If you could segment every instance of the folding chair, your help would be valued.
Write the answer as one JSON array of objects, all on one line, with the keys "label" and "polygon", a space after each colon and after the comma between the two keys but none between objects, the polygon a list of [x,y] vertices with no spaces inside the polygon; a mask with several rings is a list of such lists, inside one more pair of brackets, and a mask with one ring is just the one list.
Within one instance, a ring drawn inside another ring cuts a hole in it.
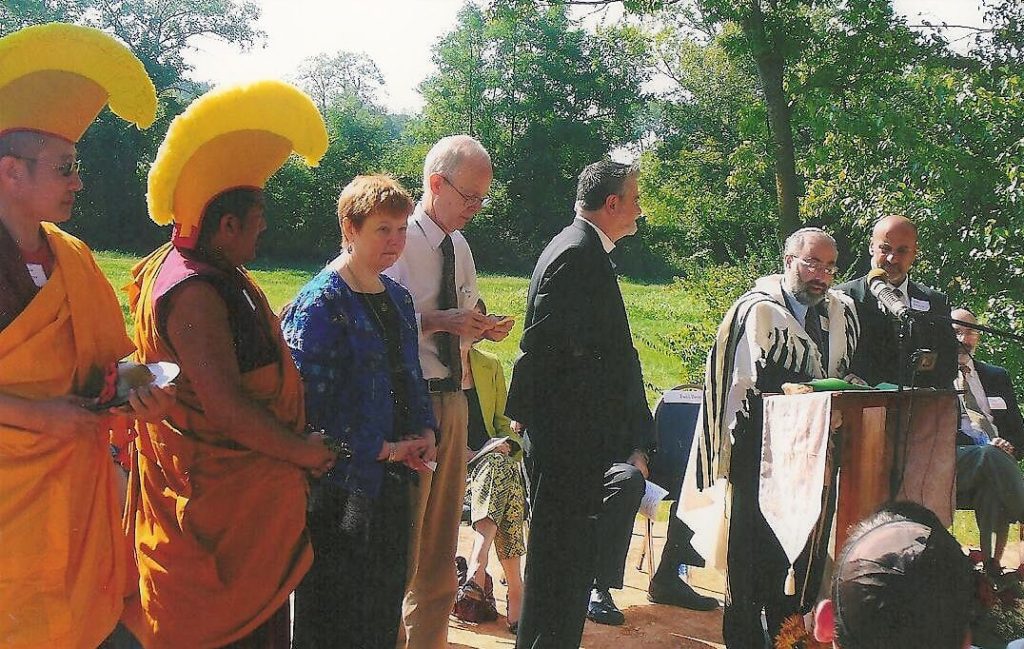
[{"label": "folding chair", "polygon": [[[671,500],[679,497],[703,397],[701,386],[688,384],[664,391],[655,408],[654,419],[658,449],[652,463],[650,480],[669,491],[667,498]],[[653,540],[653,520],[647,518],[643,549],[637,569],[642,571],[645,558],[647,563],[647,573],[651,579],[654,573]]]}]

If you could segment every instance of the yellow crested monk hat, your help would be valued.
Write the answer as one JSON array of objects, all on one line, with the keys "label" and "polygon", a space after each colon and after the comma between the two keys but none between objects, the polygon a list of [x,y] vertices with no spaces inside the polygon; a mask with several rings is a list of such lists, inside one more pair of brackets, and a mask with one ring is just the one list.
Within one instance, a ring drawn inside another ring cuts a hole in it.
[{"label": "yellow crested monk hat", "polygon": [[0,135],[8,132],[27,130],[55,135],[73,143],[78,141],[106,103],[116,115],[143,128],[148,128],[156,117],[157,99],[155,89],[142,64],[129,49],[112,37],[97,29],[64,23],[52,23],[24,28],[0,39]]},{"label": "yellow crested monk hat", "polygon": [[239,188],[262,189],[269,177],[281,167],[293,151],[302,157],[309,166],[316,166],[328,148],[328,136],[323,118],[313,102],[304,92],[285,82],[268,80],[216,89],[197,99],[172,122],[149,173],[147,198],[150,216],[159,226],[174,222],[172,242],[178,248],[193,249],[197,244],[202,216],[208,204],[224,192]]}]

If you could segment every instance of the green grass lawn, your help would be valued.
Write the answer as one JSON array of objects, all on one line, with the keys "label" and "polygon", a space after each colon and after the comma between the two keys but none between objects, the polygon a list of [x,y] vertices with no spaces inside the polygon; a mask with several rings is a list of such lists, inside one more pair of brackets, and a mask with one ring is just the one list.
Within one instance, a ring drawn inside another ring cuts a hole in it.
[{"label": "green grass lawn", "polygon": [[[650,401],[652,406],[660,391],[682,383],[701,382],[703,377],[688,374],[683,362],[672,350],[672,345],[682,337],[687,326],[698,325],[702,319],[715,318],[716,324],[720,314],[707,313],[699,302],[688,296],[685,285],[681,283],[659,284],[644,284],[622,279],[620,283],[630,320],[635,344],[639,352]],[[482,275],[479,281],[481,293],[491,313],[513,315],[517,322],[509,337],[499,343],[484,341],[479,344],[499,355],[508,375],[518,351],[518,343],[521,335],[528,278],[502,275]],[[313,266],[297,267],[276,267],[272,265],[258,265],[252,270],[256,280],[267,294],[274,309],[279,311],[319,269]],[[129,281],[131,267],[138,261],[138,257],[116,252],[97,252],[96,259],[118,293],[127,323],[129,319],[124,302],[126,295],[119,289]],[[953,532],[962,543],[977,547],[978,533],[973,512],[958,511],[954,521]],[[1010,540],[1017,540],[1017,525],[1011,528]],[[667,505],[659,518],[667,516]]]},{"label": "green grass lawn", "polygon": [[[641,284],[622,279],[621,286],[648,388],[648,397],[653,405],[660,390],[701,378],[686,375],[681,361],[664,342],[666,331],[686,322],[695,322],[706,315],[687,298],[680,284]],[[508,375],[517,355],[529,278],[500,275],[482,275],[479,281],[481,293],[491,313],[511,315],[516,318],[516,324],[510,335],[500,343],[485,341],[478,344],[497,354],[502,361]],[[277,310],[287,303],[319,269],[312,267],[280,267],[256,265],[252,272],[258,283],[267,294],[272,307]],[[124,310],[125,293],[119,289],[129,282],[131,267],[138,261],[138,257],[117,252],[103,251],[95,254],[99,264],[115,288]]]}]

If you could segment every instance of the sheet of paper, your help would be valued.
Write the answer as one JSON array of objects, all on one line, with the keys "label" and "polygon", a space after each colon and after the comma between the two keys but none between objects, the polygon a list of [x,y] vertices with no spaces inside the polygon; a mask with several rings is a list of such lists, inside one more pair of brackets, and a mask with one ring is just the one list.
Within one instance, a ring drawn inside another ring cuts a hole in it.
[{"label": "sheet of paper", "polygon": [[483,445],[479,451],[469,460],[469,465],[480,459],[485,455],[495,450],[500,445],[509,441],[509,437],[505,436],[504,437],[494,438],[491,439]]},{"label": "sheet of paper", "polygon": [[646,481],[646,485],[645,492],[641,500],[639,512],[648,518],[653,520],[657,515],[659,503],[667,496],[669,492],[660,486],[650,481]]}]

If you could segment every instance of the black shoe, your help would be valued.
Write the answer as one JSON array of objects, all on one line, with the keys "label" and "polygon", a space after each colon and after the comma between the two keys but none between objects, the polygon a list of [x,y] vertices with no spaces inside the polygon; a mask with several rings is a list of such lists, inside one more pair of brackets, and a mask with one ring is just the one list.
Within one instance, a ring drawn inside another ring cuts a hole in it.
[{"label": "black shoe", "polygon": [[621,610],[616,606],[608,589],[603,589],[593,588],[588,609],[587,618],[597,623],[607,625],[618,626],[624,623],[625,617]]},{"label": "black shoe", "polygon": [[662,583],[656,580],[651,582],[647,598],[650,602],[680,607],[698,611],[708,611],[716,609],[719,605],[717,599],[700,595],[687,584],[680,579],[676,578]]}]

